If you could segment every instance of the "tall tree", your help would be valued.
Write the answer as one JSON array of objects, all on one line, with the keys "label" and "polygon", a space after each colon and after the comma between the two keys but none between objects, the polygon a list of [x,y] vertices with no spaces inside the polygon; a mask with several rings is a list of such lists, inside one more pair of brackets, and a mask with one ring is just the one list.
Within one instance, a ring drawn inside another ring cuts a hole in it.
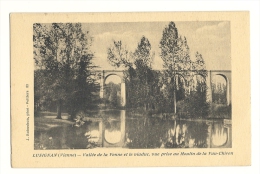
[{"label": "tall tree", "polygon": [[163,66],[169,70],[175,70],[176,63],[178,63],[177,54],[178,49],[177,45],[178,37],[178,31],[176,27],[174,22],[170,22],[169,24],[163,31],[162,37],[160,43],[161,53],[161,57],[164,63]]},{"label": "tall tree", "polygon": [[136,87],[133,92],[136,95],[131,95],[136,98],[134,99],[138,104],[142,106],[146,109],[150,107],[152,103],[151,99],[152,99],[151,89],[151,85],[154,79],[152,70],[151,65],[154,56],[151,52],[151,45],[148,39],[144,36],[143,36],[138,44],[136,49],[134,53],[133,54],[135,73],[135,87]]},{"label": "tall tree", "polygon": [[[95,91],[95,84],[91,77],[90,69],[94,67],[91,62],[93,55],[90,50],[91,38],[87,32],[83,32],[82,29],[81,24],[63,23],[42,24],[37,23],[33,25],[34,36],[33,34],[34,51],[34,55],[36,71],[40,69],[44,72],[44,79],[42,79],[45,91],[45,95],[49,95],[52,100],[57,102],[57,118],[61,118],[61,108],[62,104],[68,104],[70,100],[75,99],[75,95],[78,91],[82,91],[83,87],[85,90],[87,85],[90,91]],[[70,113],[74,115],[74,112]],[[91,97],[90,93],[88,93]]]},{"label": "tall tree", "polygon": [[151,52],[151,45],[148,39],[144,36],[143,35],[134,53],[133,54],[134,59],[135,61],[135,65],[137,66],[138,62],[137,64],[136,61],[139,61],[142,66],[146,66],[151,68],[151,64],[153,60],[154,56]]},{"label": "tall tree", "polygon": [[183,76],[180,72],[184,67],[184,62],[190,58],[187,56],[188,52],[184,54],[182,47],[183,44],[185,46],[182,39],[178,35],[178,31],[176,27],[174,22],[170,22],[163,31],[162,36],[160,43],[161,53],[161,57],[164,63],[163,66],[165,68],[165,72],[164,77],[167,84],[168,89],[173,91],[173,94],[170,92],[167,93],[171,96],[168,97],[173,97],[174,113],[176,113],[176,92],[179,88],[179,80],[183,81]]},{"label": "tall tree", "polygon": [[177,69],[180,70],[184,70],[182,74],[185,75],[187,75],[187,73],[191,68],[192,61],[191,61],[190,57],[190,53],[189,48],[186,37],[183,37],[183,39],[180,35],[177,42],[178,47],[177,45],[177,56],[178,54],[177,59],[178,57],[177,65]]}]

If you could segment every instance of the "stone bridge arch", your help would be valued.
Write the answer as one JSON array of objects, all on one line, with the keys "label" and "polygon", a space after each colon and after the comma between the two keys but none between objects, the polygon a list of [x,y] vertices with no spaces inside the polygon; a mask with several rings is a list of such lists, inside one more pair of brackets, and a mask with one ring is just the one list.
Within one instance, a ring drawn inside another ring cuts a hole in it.
[{"label": "stone bridge arch", "polygon": [[226,85],[227,91],[226,95],[227,105],[230,105],[232,102],[231,92],[232,86],[232,81],[231,77],[232,79],[231,71],[225,70],[211,70],[210,72],[209,70],[209,75],[210,89],[209,87],[211,95],[210,98],[211,103],[212,101],[212,94],[211,87],[212,81],[211,81],[214,76],[222,76],[226,81]]},{"label": "stone bridge arch", "polygon": [[122,107],[125,107],[126,103],[126,90],[124,76],[124,71],[120,70],[105,70],[101,71],[96,71],[96,72],[100,79],[100,98],[104,98],[104,94],[105,90],[104,85],[105,87],[105,83],[108,77],[114,75],[118,76],[121,80],[121,100],[120,102]]},{"label": "stone bridge arch", "polygon": [[187,78],[196,76],[200,76],[205,80],[207,88],[207,102],[211,103],[212,101],[212,88],[211,90],[212,84],[212,79],[213,77],[218,75],[223,77],[226,81],[227,94],[226,95],[227,105],[230,105],[232,102],[231,92],[232,86],[232,78],[231,80],[232,75],[230,70],[204,70],[200,72],[200,71],[192,71],[186,70],[188,71],[178,71],[174,74],[179,75],[181,75],[181,77],[187,80],[184,75],[181,74],[184,73],[189,74],[190,71],[192,74],[193,75],[188,75]]}]

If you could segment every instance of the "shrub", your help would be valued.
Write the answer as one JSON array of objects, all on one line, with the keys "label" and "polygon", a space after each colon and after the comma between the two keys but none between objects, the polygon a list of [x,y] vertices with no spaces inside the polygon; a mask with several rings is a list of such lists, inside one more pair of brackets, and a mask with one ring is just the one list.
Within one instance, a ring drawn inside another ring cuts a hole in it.
[{"label": "shrub", "polygon": [[232,109],[231,105],[220,104],[212,103],[211,107],[210,108],[210,117],[215,118],[226,118],[231,119],[231,107]]}]

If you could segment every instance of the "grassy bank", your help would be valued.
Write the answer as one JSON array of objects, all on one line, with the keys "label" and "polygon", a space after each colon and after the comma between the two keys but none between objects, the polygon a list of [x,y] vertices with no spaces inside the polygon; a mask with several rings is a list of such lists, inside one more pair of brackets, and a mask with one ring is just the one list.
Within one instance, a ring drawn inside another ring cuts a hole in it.
[{"label": "grassy bank", "polygon": [[[57,113],[53,112],[40,112],[39,111],[38,116],[34,117],[34,130],[37,131],[45,131],[55,127],[70,126],[71,126],[76,123],[75,122],[74,120],[70,119],[70,116],[66,113],[62,113],[62,119],[56,119]],[[97,116],[96,111],[92,113],[94,114],[90,114],[94,117],[87,115],[83,118],[83,121],[88,122],[96,122],[102,120],[102,118]]]},{"label": "grassy bank", "polygon": [[[138,116],[158,117],[164,119],[179,119],[177,118],[186,119],[198,120],[205,119],[231,119],[231,105],[228,106],[223,104],[217,104],[213,103],[208,106],[207,115],[205,113],[204,116],[203,116],[199,114],[193,115],[188,112],[187,112],[184,110],[178,110],[177,108],[177,114],[171,113],[164,113],[160,111],[156,110],[144,110],[143,108],[139,108],[135,109],[136,108],[127,109],[127,115],[130,116]],[[200,111],[203,112],[203,111],[204,110]]]},{"label": "grassy bank", "polygon": [[209,118],[217,118],[232,119],[232,108],[230,104],[229,106],[222,104],[218,104],[212,103],[210,107]]},{"label": "grassy bank", "polygon": [[56,119],[56,116],[51,116],[47,115],[49,116],[43,116],[35,117],[34,120],[34,130],[37,131],[46,131],[52,128],[56,127],[60,127],[65,125],[68,126],[73,124],[74,122],[72,120],[64,119]]}]

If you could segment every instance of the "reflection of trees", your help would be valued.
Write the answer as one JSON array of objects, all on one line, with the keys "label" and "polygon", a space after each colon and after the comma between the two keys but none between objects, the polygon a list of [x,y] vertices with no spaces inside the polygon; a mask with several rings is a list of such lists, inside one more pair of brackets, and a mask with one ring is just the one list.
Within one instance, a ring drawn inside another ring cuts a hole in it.
[{"label": "reflection of trees", "polygon": [[126,135],[127,147],[132,148],[186,148],[206,148],[210,146],[208,138],[211,138],[214,146],[220,146],[224,145],[227,141],[227,131],[225,127],[224,129],[223,123],[212,123],[212,129],[210,125],[211,132],[210,135],[208,134],[209,126],[206,122],[186,121],[179,121],[163,120],[156,118],[148,118],[146,119],[137,119],[129,120],[129,122],[126,122]]},{"label": "reflection of trees", "polygon": [[110,132],[116,131],[120,131],[121,127],[120,122],[118,121],[106,121],[104,122],[105,126],[105,129],[109,131]]},{"label": "reflection of trees", "polygon": [[119,142],[121,138],[122,134],[121,129],[121,122],[119,121],[106,121],[104,122],[105,128],[105,140],[109,143],[110,143],[114,144]]},{"label": "reflection of trees", "polygon": [[218,146],[226,145],[224,144],[226,143],[228,139],[227,130],[228,129],[224,128],[223,123],[214,123],[212,126],[212,135],[211,137],[213,145]]},{"label": "reflection of trees", "polygon": [[[35,149],[83,149],[92,147],[97,146],[97,144],[91,141],[89,141],[92,136],[93,136],[91,133],[87,135],[86,131],[89,132],[89,129],[85,126],[80,127],[62,126],[58,126],[60,127],[55,127],[46,132],[40,132],[35,134]],[[98,129],[97,125],[93,125],[96,126]],[[94,129],[92,128],[94,127],[90,128],[91,129]]]},{"label": "reflection of trees", "polygon": [[189,148],[193,147],[202,148],[207,147],[207,141],[208,125],[204,123],[194,122],[171,121],[167,121],[155,118],[150,118],[148,119],[133,119],[127,123],[127,135],[128,135],[127,139],[129,148],[160,148],[158,147],[165,148]]},{"label": "reflection of trees", "polygon": [[57,142],[56,144],[56,148],[59,149],[61,149],[65,147],[75,149],[85,149],[88,143],[88,139],[84,136],[85,132],[86,131],[82,128],[70,127],[65,127],[65,126],[61,128],[59,127],[52,129],[51,130],[48,134],[53,135],[53,140]]},{"label": "reflection of trees", "polygon": [[135,119],[129,120],[126,125],[127,133],[128,137],[127,138],[130,142],[128,145],[129,148],[156,148],[160,147],[161,143],[160,144],[160,139],[165,136],[166,128],[166,122],[159,119],[143,118],[145,119]]},{"label": "reflection of trees", "polygon": [[199,147],[207,147],[207,140],[206,142],[207,134],[207,128],[208,126],[206,124],[193,122],[191,123],[185,122],[187,123],[181,122],[176,123],[176,120],[175,123],[168,128],[167,132],[166,137],[163,142],[163,146],[167,148],[178,148]]},{"label": "reflection of trees", "polygon": [[[189,141],[189,147],[191,146],[190,141],[193,140],[194,142],[194,147],[198,147],[200,148],[207,147],[207,137],[208,125],[201,123],[193,122],[188,125],[188,130],[186,138],[186,142]],[[188,144],[184,145],[187,146],[187,145]]]}]

